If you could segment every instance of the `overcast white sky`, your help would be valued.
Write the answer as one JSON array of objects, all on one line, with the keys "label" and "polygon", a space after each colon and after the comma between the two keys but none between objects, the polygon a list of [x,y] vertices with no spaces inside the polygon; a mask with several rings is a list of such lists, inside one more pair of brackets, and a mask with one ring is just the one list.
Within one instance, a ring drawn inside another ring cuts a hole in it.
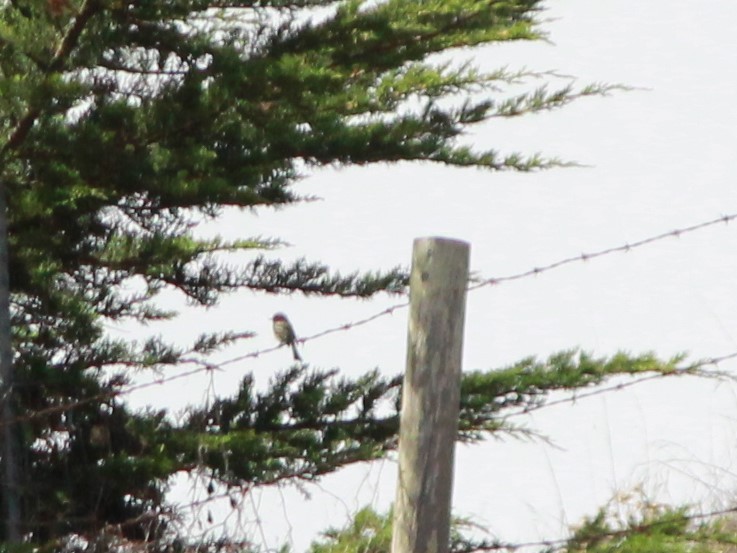
[{"label": "overcast white sky", "polygon": [[[286,209],[224,217],[215,230],[227,236],[275,235],[294,245],[278,255],[323,260],[342,270],[386,268],[409,264],[413,238],[436,234],[470,241],[472,269],[484,276],[501,276],[737,211],[737,63],[737,3],[732,0],[550,0],[544,16],[551,43],[509,43],[458,54],[486,68],[553,70],[578,77],[578,82],[621,83],[644,89],[583,100],[556,112],[490,123],[469,137],[478,147],[558,156],[591,166],[532,174],[495,173],[411,164],[318,171],[296,185],[298,191],[324,200]],[[557,537],[620,491],[642,483],[655,499],[706,503],[729,499],[736,488],[737,393],[730,383],[670,378],[540,411],[525,422],[553,439],[555,447],[541,442],[493,441],[457,450],[454,506],[456,513],[473,517],[507,541]],[[715,227],[633,251],[573,265],[531,278],[469,293],[463,363],[468,370],[499,367],[529,355],[542,356],[576,346],[598,353],[654,351],[665,357],[686,350],[697,358],[737,352],[737,225]],[[349,469],[306,488],[310,498],[293,489],[252,492],[240,520],[232,514],[229,524],[246,529],[254,540],[272,549],[287,541],[301,553],[320,529],[343,523],[365,503],[384,510],[394,498],[395,463],[386,461]],[[369,302],[264,296],[246,293],[227,298],[221,307],[149,329],[188,338],[206,329],[251,329],[260,335],[226,357],[274,345],[269,318],[274,311],[287,311],[300,335],[307,335],[378,312],[398,299],[378,298]],[[378,366],[390,375],[402,371],[405,357],[406,310],[371,323],[304,344],[304,359],[318,367],[338,367],[355,376]],[[243,374],[252,370],[260,383],[292,361],[286,349],[215,373],[211,389],[209,377],[172,383],[164,392],[176,407],[203,400],[207,393],[230,394]],[[130,398],[134,405],[159,404],[163,391],[156,386]],[[185,493],[191,484],[184,481],[176,493]],[[722,365],[737,372],[737,361]]]}]

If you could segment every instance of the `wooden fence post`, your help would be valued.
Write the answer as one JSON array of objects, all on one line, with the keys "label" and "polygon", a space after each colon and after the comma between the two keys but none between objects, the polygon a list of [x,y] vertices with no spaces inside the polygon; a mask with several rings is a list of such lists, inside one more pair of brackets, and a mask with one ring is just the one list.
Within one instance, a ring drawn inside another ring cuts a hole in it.
[{"label": "wooden fence post", "polygon": [[463,330],[470,246],[464,242],[442,238],[419,238],[414,241],[412,268],[410,279],[410,303],[407,362],[403,389],[399,444],[399,473],[394,510],[392,553],[447,553],[449,542],[454,450],[458,427]]}]

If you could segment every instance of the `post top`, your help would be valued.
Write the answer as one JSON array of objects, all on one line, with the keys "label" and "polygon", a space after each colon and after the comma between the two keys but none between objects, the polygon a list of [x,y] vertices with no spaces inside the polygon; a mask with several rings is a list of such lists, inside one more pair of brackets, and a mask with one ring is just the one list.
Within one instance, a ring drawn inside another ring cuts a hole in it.
[{"label": "post top", "polygon": [[436,236],[431,236],[427,237],[418,237],[414,239],[414,244],[419,244],[423,242],[428,242],[441,243],[450,245],[453,244],[462,245],[466,247],[470,247],[470,243],[466,241],[459,239],[446,237]]}]

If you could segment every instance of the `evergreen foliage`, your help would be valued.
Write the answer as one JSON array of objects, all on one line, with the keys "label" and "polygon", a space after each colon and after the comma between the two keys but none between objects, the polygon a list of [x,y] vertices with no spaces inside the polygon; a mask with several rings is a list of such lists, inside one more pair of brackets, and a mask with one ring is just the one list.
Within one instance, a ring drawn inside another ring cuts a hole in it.
[{"label": "evergreen foliage", "polygon": [[[238,393],[175,422],[164,412],[132,412],[118,397],[135,369],[163,370],[199,359],[249,334],[205,335],[188,348],[177,348],[156,339],[138,345],[105,337],[105,321],[151,321],[176,316],[154,302],[163,289],[177,290],[192,303],[208,307],[233,290],[368,297],[380,292],[403,293],[408,276],[400,269],[340,276],[322,262],[302,260],[287,265],[263,254],[281,245],[278,238],[244,237],[233,241],[197,238],[196,226],[231,206],[250,209],[291,204],[302,200],[291,186],[302,170],[324,166],[417,160],[501,170],[529,171],[563,164],[555,159],[470,149],[457,140],[469,126],[497,117],[510,117],[558,107],[577,97],[607,92],[608,86],[535,90],[506,99],[498,88],[540,75],[502,70],[485,74],[470,66],[433,62],[428,55],[490,42],[541,38],[535,23],[539,0],[389,0],[378,2],[303,0],[224,1],[182,0],[6,0],[0,4],[0,183],[8,198],[11,298],[15,377],[12,400],[19,419],[17,439],[22,453],[23,532],[30,544],[52,550],[100,550],[144,544],[147,550],[219,550],[233,543],[188,543],[164,498],[171,475],[199,470],[229,485],[264,485],[291,478],[315,478],[350,463],[377,458],[395,446],[399,379],[372,372],[356,380],[341,379],[337,372],[295,368],[276,377],[266,393],[256,393],[247,375]],[[614,374],[674,371],[674,362],[622,355],[605,361],[567,352],[544,363],[529,360],[500,372],[477,372],[465,377],[461,439],[473,440],[493,431],[518,432],[500,416],[506,407],[537,405],[550,390],[590,385]],[[243,266],[229,266],[220,254],[235,251],[251,254]]]},{"label": "evergreen foliage", "polygon": [[[685,508],[673,508],[643,500],[630,504],[615,503],[599,510],[594,516],[584,520],[569,538],[521,544],[507,543],[492,539],[476,537],[478,527],[466,519],[454,518],[452,522],[450,553],[476,553],[494,551],[502,553],[513,553],[517,551],[528,551],[536,553],[734,553],[737,549],[737,536],[733,511],[704,517]],[[323,532],[320,539],[312,543],[308,553],[389,553],[391,549],[392,513],[381,514],[368,507],[357,512],[348,525],[343,529],[331,528]],[[613,509],[613,508],[629,510],[627,516],[616,515]]]}]

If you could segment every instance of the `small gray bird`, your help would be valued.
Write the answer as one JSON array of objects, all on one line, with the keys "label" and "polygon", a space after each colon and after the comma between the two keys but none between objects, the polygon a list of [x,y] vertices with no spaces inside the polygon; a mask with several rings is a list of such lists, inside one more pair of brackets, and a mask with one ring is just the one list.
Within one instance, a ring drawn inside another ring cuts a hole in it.
[{"label": "small gray bird", "polygon": [[295,360],[300,361],[302,360],[296,348],[296,336],[293,327],[287,318],[284,313],[279,312],[273,315],[272,319],[273,325],[273,331],[280,344],[291,346],[293,354]]}]

